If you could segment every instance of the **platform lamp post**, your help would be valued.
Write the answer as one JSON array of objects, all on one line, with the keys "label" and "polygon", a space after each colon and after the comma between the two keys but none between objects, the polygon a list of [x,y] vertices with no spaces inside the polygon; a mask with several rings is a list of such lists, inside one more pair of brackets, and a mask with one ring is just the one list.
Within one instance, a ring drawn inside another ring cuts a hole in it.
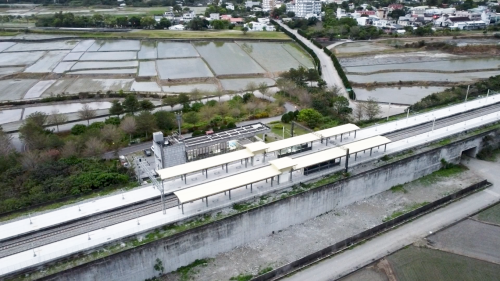
[{"label": "platform lamp post", "polygon": [[390,113],[391,103],[389,103],[389,105],[387,115],[387,122],[389,119]]},{"label": "platform lamp post", "polygon": [[488,88],[487,95],[485,101],[486,103],[489,95],[490,90]]},{"label": "platform lamp post", "polygon": [[467,101],[468,94],[469,92],[470,86],[469,84],[467,90],[466,94],[465,101]]},{"label": "platform lamp post", "polygon": [[406,124],[408,121],[410,109],[410,107],[408,107],[407,109],[407,113]]},{"label": "platform lamp post", "polygon": [[175,113],[177,122],[178,124],[178,128],[179,138],[181,135],[181,127],[182,115],[182,111],[178,112]]}]

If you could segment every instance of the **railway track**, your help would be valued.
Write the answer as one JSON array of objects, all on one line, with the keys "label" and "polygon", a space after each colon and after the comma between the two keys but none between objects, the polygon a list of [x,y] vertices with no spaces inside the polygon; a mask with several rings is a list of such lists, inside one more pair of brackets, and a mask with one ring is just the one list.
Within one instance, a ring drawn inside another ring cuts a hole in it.
[{"label": "railway track", "polygon": [[[482,108],[475,109],[465,112],[447,117],[436,119],[434,129],[438,129],[454,124],[462,122],[488,114],[500,111],[500,103],[496,103]],[[382,135],[388,138],[393,142],[413,136],[429,132],[432,130],[432,125],[433,121],[431,121],[408,128],[403,129],[395,132],[389,133]]]},{"label": "railway track", "polygon": [[[156,212],[161,211],[162,207],[160,198],[159,197],[133,205],[124,206],[118,209],[79,220],[65,224],[45,229],[4,240],[0,242],[0,258],[1,258],[48,244],[75,236],[83,234],[110,226],[119,223],[130,220]],[[170,208],[177,205],[177,200],[175,196],[166,196],[165,200],[166,208]]]}]

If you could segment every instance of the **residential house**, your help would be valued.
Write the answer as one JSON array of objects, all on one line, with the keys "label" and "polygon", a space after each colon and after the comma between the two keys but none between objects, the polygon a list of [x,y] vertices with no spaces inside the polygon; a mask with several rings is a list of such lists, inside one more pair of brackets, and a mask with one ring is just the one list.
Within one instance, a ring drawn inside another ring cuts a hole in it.
[{"label": "residential house", "polygon": [[231,21],[229,20],[233,17],[230,15],[221,15],[220,18],[222,20],[224,20]]},{"label": "residential house", "polygon": [[248,31],[275,31],[275,27],[273,25],[265,24],[267,23],[255,22],[251,22],[243,25],[248,28]]},{"label": "residential house", "polygon": [[262,7],[263,11],[270,11],[274,9],[276,5],[276,4],[275,0],[263,0],[262,3]]},{"label": "residential house", "polygon": [[242,25],[244,23],[244,19],[242,18],[230,18],[230,23],[233,24],[238,25]]},{"label": "residential house", "polygon": [[261,4],[260,2],[252,1],[246,1],[245,4],[245,8],[252,8],[254,6],[260,6]]},{"label": "residential house", "polygon": [[219,13],[211,13],[209,19],[210,20],[219,20],[220,18],[220,17]]},{"label": "residential house", "polygon": [[196,15],[195,15],[194,11],[191,10],[189,11],[185,13],[184,13],[182,17],[184,22],[188,22],[195,18]]},{"label": "residential house", "polygon": [[226,10],[234,10],[235,8],[234,4],[230,3],[226,3]]},{"label": "residential house", "polygon": [[169,30],[185,30],[185,26],[180,24],[176,25],[174,25],[169,27]]}]

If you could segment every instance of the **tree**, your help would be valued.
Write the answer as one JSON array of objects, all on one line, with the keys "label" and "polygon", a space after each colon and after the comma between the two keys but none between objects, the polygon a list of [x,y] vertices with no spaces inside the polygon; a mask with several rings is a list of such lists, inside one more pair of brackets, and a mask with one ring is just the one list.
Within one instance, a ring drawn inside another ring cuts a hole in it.
[{"label": "tree", "polygon": [[151,101],[147,100],[144,100],[140,101],[140,106],[142,110],[149,111],[153,110],[155,106],[154,105]]},{"label": "tree", "polygon": [[157,127],[161,130],[171,130],[175,128],[176,126],[176,122],[175,115],[171,112],[170,112],[162,110],[158,111],[153,114],[156,120]]},{"label": "tree", "polygon": [[46,124],[48,119],[48,115],[46,113],[36,111],[38,112],[31,113],[25,120],[25,122],[29,122],[32,123],[37,126],[42,127]]},{"label": "tree", "polygon": [[105,141],[108,145],[115,146],[113,145],[118,145],[122,137],[122,135],[120,131],[117,127],[113,125],[107,124],[100,131],[100,135],[103,141]]},{"label": "tree", "polygon": [[55,109],[54,109],[48,117],[48,124],[52,125],[56,125],[57,129],[57,132],[59,132],[59,125],[67,121],[68,119],[68,117],[64,114],[59,113],[59,111]]},{"label": "tree", "polygon": [[376,117],[381,113],[381,109],[378,103],[374,98],[371,97],[370,96],[365,104],[365,108],[366,116],[367,116],[369,120],[373,120]]},{"label": "tree", "polygon": [[156,23],[155,19],[151,17],[147,16],[141,18],[140,23],[141,27],[145,29],[151,29]]},{"label": "tree", "polygon": [[148,132],[152,132],[151,133],[155,130],[156,130],[156,120],[154,116],[148,111],[143,111],[136,117],[137,129],[138,133],[144,133],[147,138]]},{"label": "tree", "polygon": [[89,122],[89,120],[93,118],[97,115],[96,110],[92,109],[88,104],[84,104],[82,107],[82,109],[78,111],[78,115],[80,119],[88,120],[87,121],[88,125],[90,125]]},{"label": "tree", "polygon": [[47,132],[45,131],[43,126],[46,124],[48,117],[46,113],[40,112],[36,112],[31,114],[24,120],[23,125],[20,126],[19,131],[20,139],[22,139],[27,146],[31,149],[45,149],[48,141],[47,136]]},{"label": "tree", "polygon": [[320,78],[319,74],[316,69],[310,68],[312,69],[308,69],[306,76],[307,82],[308,80],[311,84],[310,85],[312,86],[312,81],[318,81]]},{"label": "tree", "polygon": [[304,123],[310,128],[316,128],[320,123],[323,117],[319,112],[314,109],[310,108],[308,108],[300,111],[298,115],[297,120]]},{"label": "tree", "polygon": [[404,10],[398,9],[396,9],[394,10],[388,14],[388,16],[394,19],[399,19],[399,17],[402,17],[406,15],[404,14],[406,14]]},{"label": "tree", "polygon": [[178,102],[178,98],[174,96],[172,96],[168,95],[170,96],[165,96],[162,101],[162,105],[166,105],[171,107],[171,110],[173,110],[173,106],[177,104]]},{"label": "tree", "polygon": [[332,99],[332,108],[337,117],[341,119],[346,119],[347,115],[351,113],[352,113],[352,109],[349,106],[349,100],[343,96],[337,96]]},{"label": "tree", "polygon": [[190,98],[184,93],[182,93],[177,96],[177,103],[182,104],[188,103],[190,100]]},{"label": "tree", "polygon": [[207,28],[208,28],[209,23],[206,19],[202,19],[199,17],[194,17],[188,24],[188,28],[192,30],[203,30]]},{"label": "tree", "polygon": [[129,134],[129,141],[131,141],[131,135],[136,132],[137,128],[137,123],[134,117],[130,116],[128,116],[124,118],[120,125],[120,127],[125,133]]},{"label": "tree", "polygon": [[129,94],[125,99],[123,102],[123,106],[125,110],[125,111],[129,112],[134,113],[138,110],[139,110],[140,106],[139,101],[138,101],[136,96],[132,94]]},{"label": "tree", "polygon": [[171,22],[167,19],[166,18],[162,18],[158,24],[158,27],[161,29],[166,29],[170,27],[171,26]]},{"label": "tree", "polygon": [[365,114],[366,109],[365,104],[360,102],[356,102],[354,107],[353,114],[354,118],[358,121],[361,121]]},{"label": "tree", "polygon": [[4,157],[8,156],[11,153],[15,151],[15,149],[12,143],[12,136],[4,132],[2,127],[0,125],[0,157]]},{"label": "tree", "polygon": [[199,120],[198,113],[194,112],[188,112],[188,113],[182,115],[184,121],[191,124],[196,124]]},{"label": "tree", "polygon": [[85,143],[85,148],[83,154],[87,157],[98,157],[102,155],[105,151],[105,146],[103,142],[96,137],[90,137]]},{"label": "tree", "polygon": [[254,82],[249,82],[246,86],[245,90],[246,90],[252,93],[252,94],[260,87]]},{"label": "tree", "polygon": [[249,30],[248,27],[244,27],[242,28],[242,32],[245,36],[248,31]]},{"label": "tree", "polygon": [[114,100],[113,102],[112,100],[112,105],[109,110],[109,114],[112,115],[116,115],[118,116],[124,112],[124,109],[122,105],[119,100]]},{"label": "tree", "polygon": [[287,12],[286,16],[287,15],[288,16],[286,17],[293,18],[295,17],[295,13],[293,12]]},{"label": "tree", "polygon": [[261,82],[263,83],[259,83],[258,88],[261,94],[269,99],[270,99],[270,90],[266,82]]}]

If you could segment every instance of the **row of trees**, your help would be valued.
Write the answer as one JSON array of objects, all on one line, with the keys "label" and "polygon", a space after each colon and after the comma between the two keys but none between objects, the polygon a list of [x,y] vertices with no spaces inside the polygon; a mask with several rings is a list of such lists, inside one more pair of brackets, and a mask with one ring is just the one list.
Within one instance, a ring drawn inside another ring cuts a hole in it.
[{"label": "row of trees", "polygon": [[163,17],[158,24],[153,17],[149,16],[137,17],[139,16],[119,16],[96,14],[92,16],[79,16],[72,13],[65,13],[59,12],[51,16],[37,18],[36,26],[41,27],[82,27],[86,28],[90,27],[105,28],[136,28],[153,29],[151,28],[162,29],[167,28],[172,25],[169,20]]}]

